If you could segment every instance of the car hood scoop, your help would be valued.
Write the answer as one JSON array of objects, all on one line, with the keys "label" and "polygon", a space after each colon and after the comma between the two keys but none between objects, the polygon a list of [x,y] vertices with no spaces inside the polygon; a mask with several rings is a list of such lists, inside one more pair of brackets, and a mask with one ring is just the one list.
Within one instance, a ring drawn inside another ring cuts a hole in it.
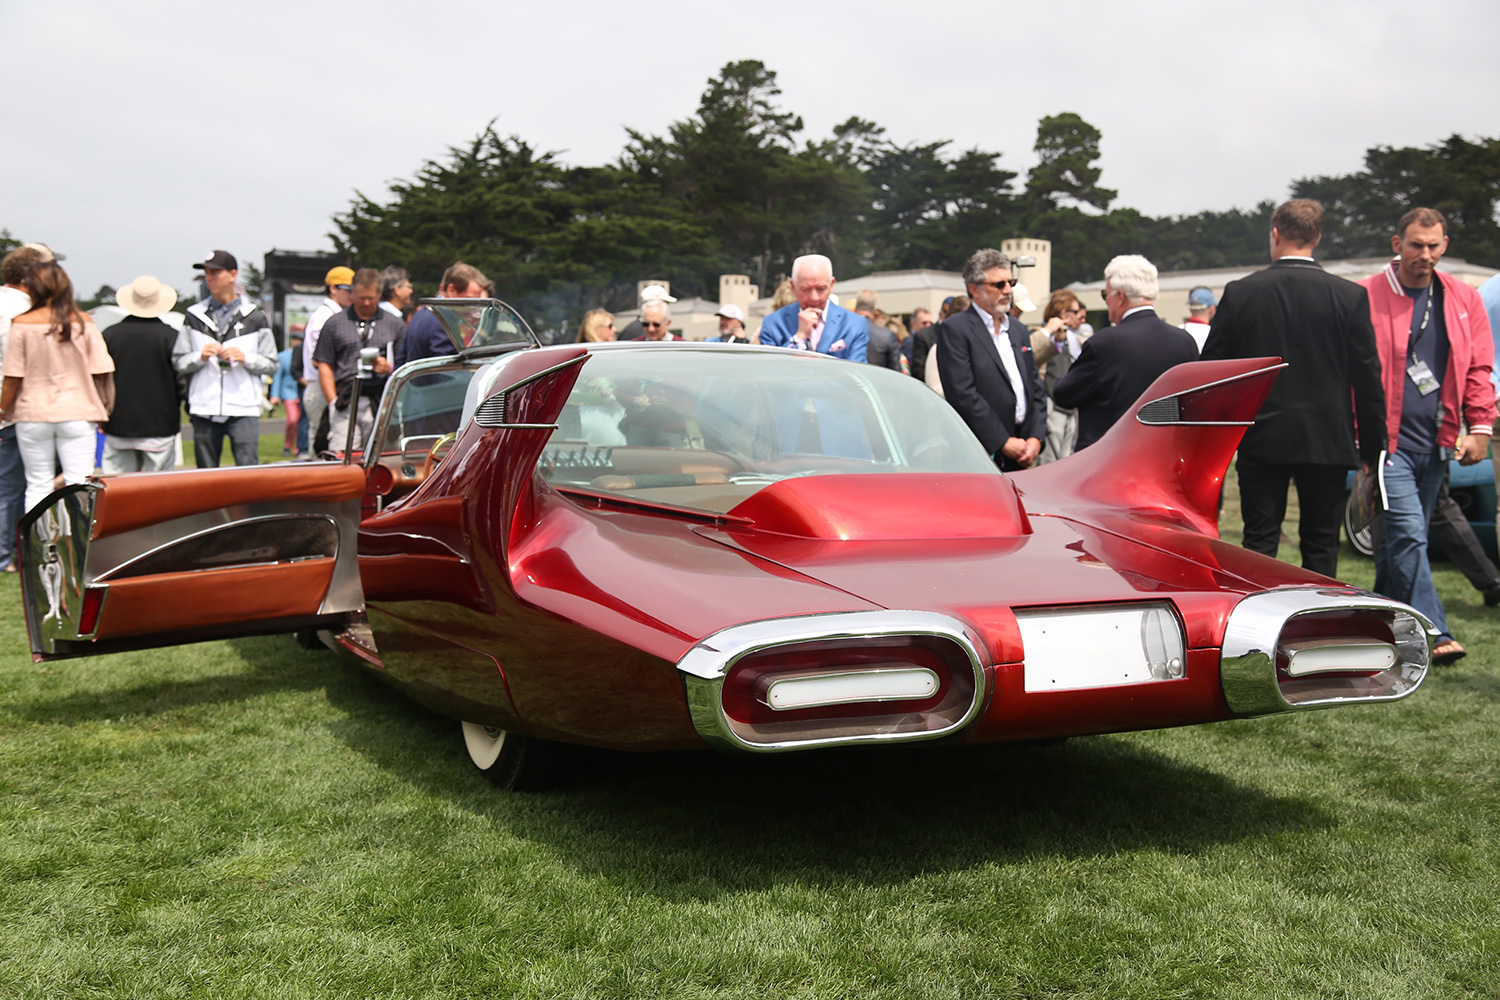
[{"label": "car hood scoop", "polygon": [[733,517],[749,520],[757,531],[807,538],[847,541],[915,539],[1008,538],[1031,534],[1032,526],[1013,482],[999,474],[966,474],[879,473],[811,476],[785,479],[765,487],[727,512]]}]

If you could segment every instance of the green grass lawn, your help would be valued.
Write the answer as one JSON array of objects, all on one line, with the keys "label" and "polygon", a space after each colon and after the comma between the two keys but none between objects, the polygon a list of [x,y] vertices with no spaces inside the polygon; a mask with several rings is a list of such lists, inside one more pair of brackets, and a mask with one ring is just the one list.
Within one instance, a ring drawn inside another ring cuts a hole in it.
[{"label": "green grass lawn", "polygon": [[[332,655],[275,636],[40,665],[29,662],[14,576],[0,580],[12,623],[0,647],[0,997],[475,997],[1090,997],[1494,997],[1500,994],[1500,667],[1495,613],[1444,563],[1437,580],[1469,658],[1437,672],[1408,702],[1025,747],[850,751],[753,760],[714,754],[578,754],[574,782],[548,794],[497,792],[468,765],[456,725],[420,709]],[[1345,550],[1344,576],[1368,587],[1373,567]]]}]

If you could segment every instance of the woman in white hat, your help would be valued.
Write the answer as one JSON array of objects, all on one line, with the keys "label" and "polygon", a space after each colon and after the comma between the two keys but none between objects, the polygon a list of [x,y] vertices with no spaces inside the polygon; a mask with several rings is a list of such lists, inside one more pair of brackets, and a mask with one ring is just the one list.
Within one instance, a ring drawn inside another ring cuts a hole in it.
[{"label": "woman in white hat", "polygon": [[25,508],[29,511],[53,491],[55,462],[61,462],[65,484],[82,484],[93,471],[97,436],[93,425],[107,421],[113,400],[113,362],[91,317],[75,308],[71,280],[55,260],[30,264],[24,282],[33,309],[14,319],[3,365],[4,382],[0,390],[0,413],[17,423],[17,441],[26,474]]},{"label": "woman in white hat", "polygon": [[104,427],[106,439],[101,465],[104,474],[166,470],[175,466],[176,440],[181,425],[179,385],[171,355],[178,331],[159,317],[169,312],[178,299],[175,291],[151,275],[142,275],[116,293],[116,300],[127,316],[102,334],[116,369],[117,400],[109,421]]}]

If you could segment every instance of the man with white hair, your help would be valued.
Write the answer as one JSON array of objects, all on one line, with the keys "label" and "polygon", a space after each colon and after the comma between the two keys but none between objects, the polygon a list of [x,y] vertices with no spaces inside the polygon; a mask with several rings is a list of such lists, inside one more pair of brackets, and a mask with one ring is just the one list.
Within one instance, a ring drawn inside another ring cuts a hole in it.
[{"label": "man with white hair", "polygon": [[792,264],[791,283],[796,301],[767,316],[760,331],[760,344],[812,351],[852,361],[867,362],[868,322],[863,316],[830,302],[835,282],[831,262],[825,255],[810,254],[796,258]]},{"label": "man with white hair", "polygon": [[1075,452],[1100,439],[1162,373],[1179,364],[1199,360],[1198,348],[1188,333],[1161,320],[1153,310],[1158,291],[1158,270],[1145,257],[1138,255],[1115,256],[1106,266],[1103,296],[1112,326],[1098,332],[1088,340],[1066,374],[1053,386],[1054,405],[1079,411],[1079,429]]},{"label": "man with white hair", "polygon": [[[668,305],[678,300],[670,295],[666,287],[660,284],[651,284],[642,288],[638,296],[639,307],[643,314],[646,306],[652,303],[664,303]],[[639,316],[617,331],[616,340],[622,341],[643,339],[646,332]]]},{"label": "man with white hair", "polygon": [[682,338],[673,334],[670,329],[671,317],[669,305],[663,301],[651,301],[642,306],[639,322],[644,332],[642,340],[659,342],[681,340]]}]

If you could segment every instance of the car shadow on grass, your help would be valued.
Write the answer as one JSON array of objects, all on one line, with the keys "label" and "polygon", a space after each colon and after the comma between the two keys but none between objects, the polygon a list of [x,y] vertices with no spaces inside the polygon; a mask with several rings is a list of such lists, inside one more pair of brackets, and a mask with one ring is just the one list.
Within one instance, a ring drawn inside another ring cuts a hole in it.
[{"label": "car shadow on grass", "polygon": [[18,714],[34,721],[66,724],[96,719],[154,715],[192,707],[248,700],[281,691],[322,690],[339,717],[327,724],[332,734],[399,783],[468,811],[504,835],[541,844],[581,871],[598,872],[664,898],[704,898],[785,884],[893,884],[921,875],[1048,858],[1078,859],[1142,850],[1195,853],[1222,843],[1332,827],[1338,819],[1306,799],[1272,795],[1211,767],[1181,761],[1150,747],[1152,736],[1087,737],[1052,745],[872,747],[752,757],[709,752],[630,753],[564,747],[562,779],[552,791],[519,795],[494,788],[469,764],[456,723],[424,709],[330,652],[301,650],[286,636],[232,641],[242,670],[75,694],[19,707]]},{"label": "car shadow on grass", "polygon": [[480,816],[506,835],[541,843],[582,870],[602,872],[664,897],[691,898],[797,883],[898,882],[920,874],[1049,857],[1083,858],[1144,849],[1193,853],[1227,842],[1335,826],[1338,819],[1307,799],[1271,795],[1217,770],[1177,760],[1143,745],[1140,737],[1088,737],[1053,745],[872,747],[750,757],[708,751],[632,753],[565,747],[559,784],[548,792],[512,794],[492,786],[469,764],[456,723],[418,707],[370,676],[360,684],[334,684],[327,695],[343,712],[333,734],[386,771],[424,791]]},{"label": "car shadow on grass", "polygon": [[[277,635],[231,641],[250,668],[185,679],[168,679],[118,688],[102,683],[89,689],[13,707],[14,714],[33,722],[57,724],[158,715],[183,709],[248,700],[280,691],[317,689],[343,681],[350,672],[331,652],[302,650],[288,636]],[[174,656],[177,650],[146,650],[108,655],[94,659],[63,660],[47,665],[48,672],[60,674],[75,672],[107,678],[113,673],[113,660]],[[187,650],[203,649],[208,647],[192,645],[179,648]]]}]

